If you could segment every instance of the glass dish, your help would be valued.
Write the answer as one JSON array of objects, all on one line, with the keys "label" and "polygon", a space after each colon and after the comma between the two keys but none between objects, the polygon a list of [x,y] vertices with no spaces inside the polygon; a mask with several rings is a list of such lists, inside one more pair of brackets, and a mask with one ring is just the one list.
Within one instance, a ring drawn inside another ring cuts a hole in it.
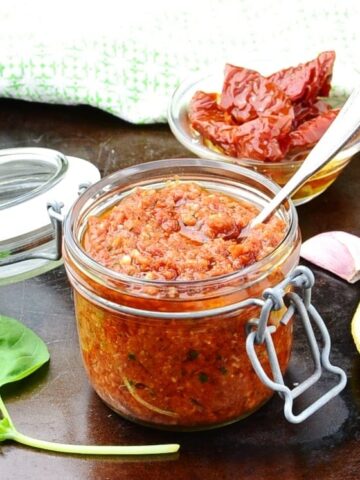
[{"label": "glass dish", "polygon": [[[287,182],[301,165],[309,150],[298,153],[294,156],[285,158],[282,162],[266,162],[245,158],[234,158],[208,147],[204,142],[202,136],[191,128],[188,119],[188,105],[195,92],[199,90],[206,92],[222,92],[223,76],[219,68],[219,74],[209,74],[204,76],[194,75],[183,81],[173,94],[168,111],[168,120],[170,128],[177,140],[193,153],[200,157],[218,161],[234,163],[258,172],[266,176],[282,187]],[[296,206],[309,201],[319,195],[329,187],[349,162],[354,154],[360,151],[360,132],[356,137],[352,138],[346,147],[338,153],[334,159],[306,182],[292,197]],[[356,72],[350,72],[344,80],[347,70],[335,64],[333,83],[334,87],[331,92],[330,101],[335,107],[343,104],[347,96],[351,91],[351,80],[356,84]],[[263,74],[268,74],[275,70],[266,65],[265,69],[255,65]]]},{"label": "glass dish", "polygon": [[[130,420],[153,427],[182,430],[192,430],[212,428],[233,422],[254,412],[270,398],[273,392],[260,381],[252,367],[246,352],[246,326],[249,320],[259,316],[260,307],[254,304],[237,308],[238,303],[256,297],[261,297],[264,290],[281,282],[297,265],[299,258],[300,236],[296,211],[292,203],[287,201],[275,213],[285,221],[287,229],[284,239],[272,253],[260,261],[242,270],[226,275],[199,281],[153,281],[132,277],[107,269],[89,257],[82,246],[89,216],[101,214],[117,203],[136,186],[158,188],[176,175],[182,181],[196,181],[208,189],[222,192],[263,207],[275,195],[279,187],[261,175],[234,165],[197,159],[172,159],[148,163],[120,171],[89,187],[77,201],[65,219],[64,230],[64,263],[74,291],[75,310],[83,362],[92,385],[101,398],[114,410]],[[292,321],[280,326],[281,309],[270,314],[270,324],[278,328],[273,336],[281,371],[285,371],[289,360],[292,342]],[[257,345],[257,352],[263,359],[264,370],[270,372],[265,345]],[[214,317],[206,313],[215,308],[220,310]],[[221,308],[230,306],[233,310],[221,312]]]}]

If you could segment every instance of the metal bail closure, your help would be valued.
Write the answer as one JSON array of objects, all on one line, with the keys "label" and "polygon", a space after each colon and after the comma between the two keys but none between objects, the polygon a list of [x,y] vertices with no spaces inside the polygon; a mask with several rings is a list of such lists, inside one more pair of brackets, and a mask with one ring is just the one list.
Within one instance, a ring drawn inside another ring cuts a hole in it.
[{"label": "metal bail closure", "polygon": [[[63,227],[64,217],[62,213],[62,209],[64,206],[63,202],[56,201],[52,201],[47,203],[48,214],[52,224],[54,232],[55,248],[53,252],[49,253],[38,253],[30,255],[28,258],[43,258],[49,260],[55,261],[59,260],[62,256],[62,245]],[[78,195],[81,195],[90,186],[90,182],[84,182],[79,185],[78,190]]]},{"label": "metal bail closure", "polygon": [[38,253],[30,255],[29,254],[29,258],[43,258],[48,260],[55,261],[59,260],[62,256],[62,244],[63,222],[64,219],[61,211],[64,205],[62,202],[52,201],[47,203],[47,209],[51,222],[54,231],[55,247],[54,251],[50,253]]},{"label": "metal bail closure", "polygon": [[[329,358],[331,343],[330,335],[322,318],[311,303],[311,290],[314,284],[314,277],[311,271],[306,267],[300,266],[295,269],[293,273],[277,286],[264,292],[265,301],[261,311],[259,319],[250,321],[248,325],[248,333],[246,343],[246,349],[250,360],[255,371],[262,382],[269,388],[277,392],[284,400],[284,416],[290,423],[299,423],[305,420],[328,402],[344,389],[347,381],[345,372],[340,368],[331,364]],[[267,325],[271,311],[278,310],[284,306],[284,298],[289,306],[282,317],[280,324],[286,324],[295,313],[299,316],[303,324],[314,363],[314,370],[311,376],[292,389],[285,385],[273,341],[272,336],[277,327]],[[297,415],[293,413],[293,406],[294,400],[316,383],[321,377],[324,370],[339,377],[338,383],[314,402]],[[273,380],[266,374],[260,362],[255,349],[255,344],[265,343],[268,357],[272,372]],[[320,332],[324,346],[319,346],[315,337],[312,322],[316,325]],[[286,292],[285,288],[292,285],[302,288],[303,297],[293,292]]]},{"label": "metal bail closure", "polygon": [[53,230],[54,246],[54,250],[49,252],[45,251],[23,252],[18,256],[10,257],[6,258],[1,261],[1,266],[5,266],[28,260],[40,259],[44,259],[52,261],[58,261],[62,256],[62,243],[63,221],[64,219],[62,214],[63,202],[51,201],[46,206]]}]

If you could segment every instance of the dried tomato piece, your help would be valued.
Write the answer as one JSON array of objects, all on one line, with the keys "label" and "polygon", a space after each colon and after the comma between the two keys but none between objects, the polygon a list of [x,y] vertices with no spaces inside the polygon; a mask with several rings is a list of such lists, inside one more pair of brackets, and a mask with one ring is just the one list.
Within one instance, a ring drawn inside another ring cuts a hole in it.
[{"label": "dried tomato piece", "polygon": [[247,121],[255,119],[258,115],[256,106],[252,100],[254,100],[254,94],[252,85],[252,81],[259,77],[259,73],[253,70],[235,66],[230,64],[226,64],[224,74],[225,74],[222,91],[219,104],[221,108],[231,114],[235,121],[239,123],[243,123]]},{"label": "dried tomato piece", "polygon": [[217,102],[218,98],[218,93],[208,93],[200,91],[197,91],[192,98],[189,107],[189,118],[192,124],[197,122],[205,120],[210,121],[215,121],[225,122],[225,112],[221,110]]},{"label": "dried tomato piece", "polygon": [[293,127],[296,128],[302,123],[315,117],[330,110],[331,106],[322,100],[318,100],[316,103],[308,105],[300,103],[294,105],[294,111],[295,117]]},{"label": "dried tomato piece", "polygon": [[330,84],[332,75],[333,66],[335,59],[335,51],[323,52],[315,59],[304,64],[281,70],[269,76],[268,79],[273,82],[290,97],[293,102],[313,103],[317,96],[328,96],[331,86]]},{"label": "dried tomato piece", "polygon": [[[250,117],[256,117],[239,125],[235,124],[232,104],[238,100],[236,96],[231,103],[229,95],[225,98],[230,111],[224,111],[223,107],[217,103],[217,95],[198,92],[194,95],[190,105],[189,118],[193,128],[201,134],[214,145],[219,147],[224,153],[236,157],[243,157],[261,160],[275,161],[283,158],[286,152],[281,141],[291,130],[294,117],[293,107],[288,97],[271,82],[258,74],[240,71],[241,78],[251,78],[245,89],[241,89],[239,84],[238,95],[244,100],[242,94],[246,90],[247,103],[250,107],[247,111]],[[229,66],[228,72],[237,72],[236,67]],[[238,107],[234,106],[236,112]]]},{"label": "dried tomato piece", "polygon": [[311,147],[317,143],[328,128],[332,122],[336,117],[340,109],[333,109],[319,115],[318,116],[303,123],[295,130],[289,133],[288,139],[289,143],[289,150],[310,147]]},{"label": "dried tomato piece", "polygon": [[232,137],[230,133],[233,125],[226,122],[231,121],[223,110],[221,110],[217,102],[218,96],[216,93],[208,93],[197,91],[190,102],[188,116],[192,128],[202,135],[206,141],[209,141],[213,144],[210,146],[219,146],[222,152],[232,156],[236,156],[236,150],[235,145],[231,145]]},{"label": "dried tomato piece", "polygon": [[[192,127],[213,145],[219,147],[222,152],[233,157],[243,157],[261,160],[276,161],[283,158],[286,152],[281,140],[286,137],[291,128],[293,119],[293,110],[290,100],[270,82],[266,82],[270,90],[274,92],[272,106],[260,117],[239,125],[226,123],[226,114],[217,103],[217,95],[212,93],[197,92],[190,103],[189,118]],[[261,78],[256,80],[263,83]]]},{"label": "dried tomato piece", "polygon": [[233,128],[232,134],[236,148],[236,157],[240,158],[242,157],[270,161],[277,161],[283,159],[287,150],[287,145],[281,141],[285,134],[285,132],[289,132],[292,124],[292,115],[270,116],[266,117],[261,117]]},{"label": "dried tomato piece", "polygon": [[284,113],[284,109],[288,110],[291,106],[289,99],[274,83],[265,78],[255,71],[227,64],[225,68],[225,78],[219,104],[221,108],[231,115],[236,124],[241,124],[253,120],[258,117],[267,116],[271,114]]}]

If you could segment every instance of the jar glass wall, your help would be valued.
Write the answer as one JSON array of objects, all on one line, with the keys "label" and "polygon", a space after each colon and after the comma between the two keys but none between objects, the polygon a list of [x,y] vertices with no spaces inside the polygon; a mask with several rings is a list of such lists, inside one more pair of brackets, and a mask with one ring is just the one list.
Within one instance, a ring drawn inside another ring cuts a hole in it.
[{"label": "jar glass wall", "polygon": [[[211,428],[238,420],[252,413],[271,397],[272,392],[263,385],[253,370],[245,350],[246,328],[248,321],[259,316],[260,307],[254,303],[238,308],[226,308],[253,298],[261,298],[263,290],[279,283],[298,264],[300,241],[296,211],[290,201],[275,213],[285,221],[287,229],[284,239],[271,254],[252,265],[234,273],[199,281],[151,281],[128,276],[108,269],[93,260],[85,253],[82,244],[89,216],[99,215],[115,205],[135,187],[161,188],[166,181],[175,177],[184,182],[195,181],[209,190],[217,191],[262,207],[277,193],[279,187],[259,174],[233,165],[197,159],[172,159],[144,164],[117,172],[92,186],[78,199],[65,221],[64,258],[69,278],[74,289],[75,307],[82,356],[91,384],[102,399],[113,409],[125,417],[140,423],[161,428],[189,430]],[[283,311],[271,313],[270,323],[278,327],[273,337],[282,371],[286,369],[290,354],[292,339],[292,324],[278,325]],[[270,373],[264,346],[258,346],[265,370]],[[207,313],[210,309],[219,309],[216,316]]]}]

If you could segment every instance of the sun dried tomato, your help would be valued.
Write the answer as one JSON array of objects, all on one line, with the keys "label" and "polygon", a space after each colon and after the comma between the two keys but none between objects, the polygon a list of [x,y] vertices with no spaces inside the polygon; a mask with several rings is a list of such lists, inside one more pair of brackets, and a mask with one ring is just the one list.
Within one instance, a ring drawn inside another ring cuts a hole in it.
[{"label": "sun dried tomato", "polygon": [[226,113],[222,110],[220,108],[217,102],[218,95],[215,93],[207,93],[199,91],[193,95],[188,115],[190,122],[193,128],[202,135],[205,139],[213,144],[212,146],[218,145],[224,153],[232,156],[236,156],[236,149],[234,144],[232,144],[232,137],[230,132],[232,131],[232,124],[228,124],[226,120],[231,121],[230,119],[225,118]]},{"label": "sun dried tomato", "polygon": [[226,113],[222,110],[220,108],[217,102],[218,95],[215,93],[207,93],[199,91],[193,95],[188,113],[190,122],[193,128],[198,132],[206,139],[211,141],[213,145],[218,145],[223,151],[232,156],[236,156],[236,146],[231,144],[232,140],[231,132],[232,128],[232,123],[227,123],[227,121],[231,121],[231,119],[226,118]]},{"label": "sun dried tomato", "polygon": [[285,132],[289,132],[291,127],[292,119],[291,115],[271,116],[257,118],[241,125],[232,127],[233,131],[233,137],[236,148],[236,158],[246,157],[259,160],[276,161],[281,160],[284,156],[287,150],[287,145],[281,141],[285,136]]},{"label": "sun dried tomato", "polygon": [[313,118],[330,110],[331,106],[322,100],[318,100],[316,103],[308,105],[300,103],[294,105],[294,111],[295,117],[293,127],[296,128],[302,123]]},{"label": "sun dried tomato", "polygon": [[240,158],[248,158],[266,161],[277,161],[283,159],[290,149],[309,148],[317,142],[338,112],[330,109],[330,106],[317,96],[329,95],[330,82],[335,56],[335,52],[323,52],[314,60],[298,66],[280,71],[266,78],[256,71],[228,64],[225,68],[225,76],[221,95],[214,93],[197,92],[190,103],[189,118],[191,126],[203,136],[205,144],[233,157]]},{"label": "sun dried tomato", "polygon": [[328,96],[331,86],[331,81],[333,66],[335,59],[335,51],[328,51],[322,53],[315,59],[307,63],[281,70],[269,76],[268,79],[273,82],[291,98],[292,102],[313,103],[318,96]]},{"label": "sun dried tomato", "polygon": [[[253,120],[258,117],[276,114],[287,115],[291,110],[291,104],[287,96],[272,82],[261,76],[258,72],[227,64],[225,68],[225,77],[222,92],[219,103],[220,107],[231,115],[234,121],[238,124]],[[294,114],[290,113],[291,117]]]},{"label": "sun dried tomato", "polygon": [[222,92],[219,103],[221,108],[225,111],[229,112],[236,121],[240,123],[255,119],[258,115],[256,106],[252,100],[254,99],[253,86],[252,81],[256,79],[261,75],[258,72],[229,64],[225,65],[225,75]]},{"label": "sun dried tomato", "polygon": [[256,113],[255,119],[237,125],[232,122],[232,116],[228,118],[217,102],[217,94],[207,94],[203,92],[197,92],[192,99],[189,117],[192,126],[215,146],[219,146],[224,153],[237,157],[255,158],[261,160],[275,161],[283,158],[285,152],[281,145],[281,141],[291,129],[294,116],[292,105],[287,96],[273,84],[258,74],[248,85],[248,92],[252,94],[251,107]]},{"label": "sun dried tomato", "polygon": [[218,97],[218,93],[207,93],[199,91],[194,94],[191,102],[190,107],[189,115],[192,122],[196,122],[197,120],[218,121],[222,122],[225,121],[224,111],[221,110],[217,102]]},{"label": "sun dried tomato", "polygon": [[307,147],[311,147],[316,144],[328,128],[332,122],[336,117],[340,109],[333,109],[325,112],[303,123],[295,130],[289,133],[289,138],[289,150]]}]

